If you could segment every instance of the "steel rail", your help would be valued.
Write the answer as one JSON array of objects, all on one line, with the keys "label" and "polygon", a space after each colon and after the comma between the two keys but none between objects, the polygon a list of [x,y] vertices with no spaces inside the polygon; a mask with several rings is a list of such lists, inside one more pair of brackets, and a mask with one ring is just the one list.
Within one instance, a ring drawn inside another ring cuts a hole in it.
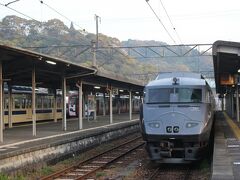
[{"label": "steel rail", "polygon": [[[137,140],[141,138],[141,136],[139,136],[135,138],[121,144],[115,147],[105,151],[101,153],[87,159],[75,165],[73,165],[69,167],[58,171],[54,173],[44,177],[41,177],[40,180],[48,180],[57,178],[68,173],[72,171],[74,171],[74,169],[78,169],[81,166],[92,161],[93,160],[106,154],[119,148],[124,146]],[[141,143],[141,145],[140,146],[144,144],[145,143]],[[129,150],[130,153],[133,150]],[[119,156],[116,160],[120,158]],[[90,170],[89,173],[87,174],[90,174]],[[94,173],[96,171],[95,169]],[[79,177],[82,178],[82,177],[83,176]]]}]

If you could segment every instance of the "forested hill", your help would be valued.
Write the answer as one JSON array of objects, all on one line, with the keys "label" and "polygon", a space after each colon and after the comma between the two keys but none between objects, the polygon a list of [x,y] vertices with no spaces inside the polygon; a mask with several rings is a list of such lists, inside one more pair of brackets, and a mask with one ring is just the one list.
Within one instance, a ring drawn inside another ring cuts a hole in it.
[{"label": "forested hill", "polygon": [[[31,47],[39,47],[37,48],[29,48],[32,50],[69,60],[84,65],[91,66],[93,57],[90,46],[91,46],[91,41],[96,39],[94,34],[76,30],[72,23],[69,28],[61,21],[57,19],[53,19],[46,22],[40,22],[32,20],[28,20],[15,16],[5,16],[0,23],[0,43],[15,46],[28,48]],[[124,75],[128,75],[132,77],[133,74],[142,74],[160,71],[175,71],[179,70],[184,71],[196,71],[200,64],[196,64],[196,59],[190,59],[188,58],[177,60],[173,58],[144,59],[136,56],[127,56],[127,52],[124,50],[116,48],[105,48],[103,49],[99,48],[96,54],[97,64],[100,70],[110,71]],[[105,47],[109,46],[113,47],[122,46],[156,45],[166,45],[166,43],[154,41],[144,41],[130,40],[121,42],[116,38],[109,37],[100,33],[99,38],[99,47]],[[201,60],[201,65],[200,69],[212,69],[212,64],[211,59]],[[139,53],[143,53],[146,49],[138,49]]]}]

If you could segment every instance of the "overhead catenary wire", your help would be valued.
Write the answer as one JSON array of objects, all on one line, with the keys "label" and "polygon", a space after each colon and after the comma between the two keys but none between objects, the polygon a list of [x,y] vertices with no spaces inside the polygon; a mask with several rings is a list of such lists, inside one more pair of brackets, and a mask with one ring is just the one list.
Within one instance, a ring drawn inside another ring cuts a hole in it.
[{"label": "overhead catenary wire", "polygon": [[156,13],[152,7],[149,3],[149,0],[145,0],[152,11],[158,20],[161,24],[168,35],[174,43],[175,45],[176,43],[176,42],[167,29],[160,18]]},{"label": "overhead catenary wire", "polygon": [[[39,22],[39,21],[21,12],[15,9],[8,6],[10,4],[8,3],[9,4],[4,4],[0,3],[0,5],[5,7],[13,11],[26,17],[32,20],[34,20],[38,22]],[[13,3],[13,2],[12,1],[12,3]]]},{"label": "overhead catenary wire", "polygon": [[13,3],[20,1],[21,0],[15,0],[13,1],[12,1],[8,3],[5,4],[5,6],[7,6]]},{"label": "overhead catenary wire", "polygon": [[183,44],[181,39],[174,25],[173,24],[173,23],[164,5],[162,1],[163,0],[160,0],[161,5],[163,8],[167,16],[169,21],[172,26],[172,27],[176,34],[178,39],[179,40],[181,44]]},{"label": "overhead catenary wire", "polygon": [[75,23],[70,19],[55,9],[49,5],[45,3],[41,0],[38,1],[42,4],[43,4],[56,13],[63,17],[67,20],[71,22],[75,25],[78,26],[83,32],[87,31],[85,29],[81,27],[77,24]]}]

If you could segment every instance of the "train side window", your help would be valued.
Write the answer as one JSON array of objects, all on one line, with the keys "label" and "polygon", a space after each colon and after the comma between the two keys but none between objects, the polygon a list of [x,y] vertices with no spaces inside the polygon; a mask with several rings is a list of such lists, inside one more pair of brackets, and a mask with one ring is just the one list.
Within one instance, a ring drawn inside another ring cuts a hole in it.
[{"label": "train side window", "polygon": [[32,106],[32,101],[29,97],[28,99],[28,108],[31,108]]},{"label": "train side window", "polygon": [[50,106],[50,100],[48,96],[47,96],[43,98],[43,108],[49,108]]},{"label": "train side window", "polygon": [[62,98],[61,97],[57,97],[57,108],[61,108],[62,106]]},{"label": "train side window", "polygon": [[42,107],[42,96],[38,96],[37,99],[37,108],[41,109]]},{"label": "train side window", "polygon": [[9,98],[8,97],[4,97],[4,109],[8,109],[9,103]]},{"label": "train side window", "polygon": [[25,109],[26,107],[26,98],[22,98],[21,101],[22,99],[22,108]]},{"label": "train side window", "polygon": [[15,107],[14,105],[15,109],[20,109],[21,107],[21,98],[17,96],[16,96],[14,100]]}]

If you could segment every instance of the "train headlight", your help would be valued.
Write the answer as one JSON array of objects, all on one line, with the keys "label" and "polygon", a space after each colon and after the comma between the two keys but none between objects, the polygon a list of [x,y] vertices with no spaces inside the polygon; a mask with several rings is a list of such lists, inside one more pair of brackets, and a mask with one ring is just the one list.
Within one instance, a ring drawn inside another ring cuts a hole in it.
[{"label": "train headlight", "polygon": [[160,126],[161,125],[157,122],[150,122],[152,123],[148,123],[148,126],[152,128],[159,128]]},{"label": "train headlight", "polygon": [[191,128],[196,126],[200,123],[193,122],[189,122],[186,124],[186,128]]}]

